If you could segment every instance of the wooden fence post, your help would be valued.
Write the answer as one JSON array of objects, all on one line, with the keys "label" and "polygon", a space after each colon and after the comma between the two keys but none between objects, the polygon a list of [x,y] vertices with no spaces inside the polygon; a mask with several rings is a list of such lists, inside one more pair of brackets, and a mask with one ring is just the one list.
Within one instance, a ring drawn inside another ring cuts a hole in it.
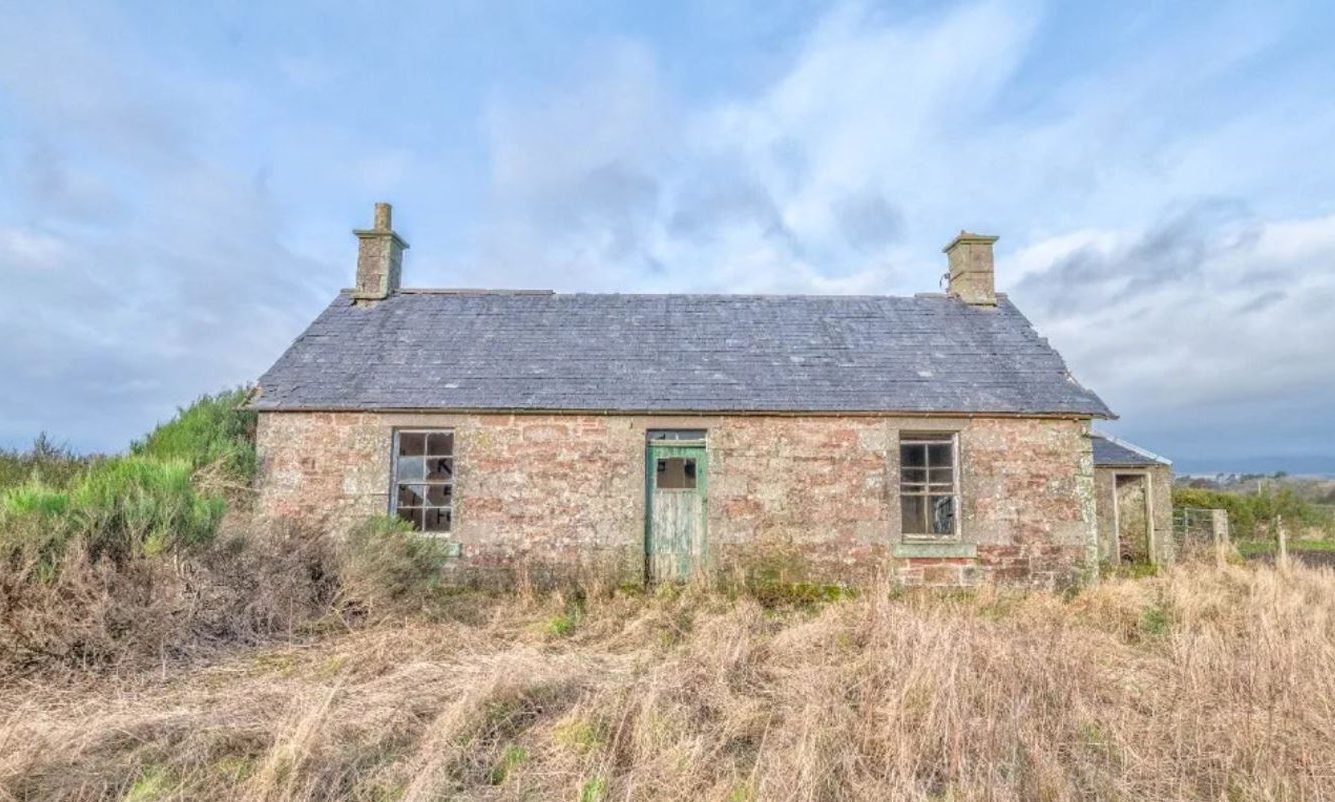
[{"label": "wooden fence post", "polygon": [[1287,535],[1282,516],[1276,516],[1276,524],[1278,543],[1278,548],[1277,563],[1280,568],[1287,570],[1290,564],[1287,543]]},{"label": "wooden fence post", "polygon": [[1217,565],[1222,566],[1226,563],[1229,549],[1229,524],[1227,511],[1223,509],[1211,509],[1211,530]]}]

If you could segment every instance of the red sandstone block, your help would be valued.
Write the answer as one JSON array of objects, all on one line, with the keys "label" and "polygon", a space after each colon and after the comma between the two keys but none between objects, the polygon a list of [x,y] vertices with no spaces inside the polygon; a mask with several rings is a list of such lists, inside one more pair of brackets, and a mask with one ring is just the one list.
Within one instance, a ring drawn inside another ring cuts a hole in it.
[{"label": "red sandstone block", "polygon": [[763,507],[756,499],[748,497],[728,499],[721,506],[723,516],[727,518],[736,518],[751,517],[759,515],[763,512]]},{"label": "red sandstone block", "polygon": [[959,585],[961,578],[961,569],[955,565],[942,565],[938,566],[932,566],[924,569],[923,576],[925,582],[936,585]]}]

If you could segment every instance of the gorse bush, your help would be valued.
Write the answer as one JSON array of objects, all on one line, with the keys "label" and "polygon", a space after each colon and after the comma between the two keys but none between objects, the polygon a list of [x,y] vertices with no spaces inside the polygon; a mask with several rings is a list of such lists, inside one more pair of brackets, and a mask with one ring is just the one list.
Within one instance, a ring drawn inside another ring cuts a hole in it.
[{"label": "gorse bush", "polygon": [[339,617],[345,624],[434,611],[444,595],[441,580],[447,544],[411,531],[401,521],[372,518],[338,544],[317,529],[302,532],[268,524],[259,532],[240,503],[227,518],[229,502],[243,502],[256,469],[255,414],[243,408],[244,389],[203,397],[133,445],[127,456],[86,461],[49,483],[41,466],[77,464],[73,457],[41,438],[35,451],[13,462],[25,466],[22,481],[0,491],[0,672],[33,671],[57,665],[103,667],[128,661],[207,653],[212,648],[259,642],[276,634],[290,635]]},{"label": "gorse bush", "polygon": [[[205,396],[135,444],[128,456],[83,459],[41,437],[29,453],[5,455],[3,477],[23,477],[0,491],[0,664],[13,661],[26,665],[53,659],[84,664],[114,662],[134,648],[144,652],[180,651],[197,636],[236,638],[240,621],[287,622],[310,605],[287,601],[288,613],[275,613],[258,600],[271,596],[227,566],[249,564],[271,580],[266,587],[296,587],[288,596],[301,599],[322,594],[324,567],[303,568],[316,554],[311,548],[290,548],[259,563],[248,558],[269,548],[269,541],[237,536],[220,545],[215,543],[227,509],[226,497],[248,484],[255,470],[254,413],[241,409],[244,390]],[[270,575],[267,565],[288,565],[290,578]]]},{"label": "gorse bush", "polygon": [[138,554],[149,556],[200,544],[212,538],[225,510],[225,503],[221,498],[202,496],[191,483],[191,464],[183,460],[165,460],[128,457],[107,463],[104,467],[91,472],[71,491],[71,508],[77,532],[87,538],[94,558],[105,555],[119,561]]},{"label": "gorse bush", "polygon": [[257,464],[254,437],[257,416],[255,412],[241,408],[246,400],[248,390],[240,388],[234,390],[203,396],[188,407],[181,408],[172,420],[159,426],[142,440],[131,444],[131,453],[136,456],[185,461],[194,469],[217,464],[229,476],[246,482],[253,477]]},{"label": "gorse bush", "polygon": [[0,494],[0,546],[12,556],[20,554],[39,558],[48,571],[54,568],[60,554],[72,540],[79,540],[90,560],[108,559],[119,564],[138,556],[150,556],[204,543],[214,535],[226,509],[223,499],[201,493],[193,486],[191,464],[183,460],[163,460],[132,456],[104,461],[90,470],[65,491],[33,481]]},{"label": "gorse bush", "polygon": [[[78,461],[68,450],[53,446],[43,435],[31,451],[15,461],[29,467],[25,482],[0,493],[0,547],[39,558],[47,570],[53,570],[63,549],[76,538],[88,559],[118,562],[175,551],[205,543],[213,537],[227,507],[217,489],[201,490],[195,479],[198,471],[207,468],[235,483],[248,483],[257,465],[253,440],[255,413],[239,408],[245,399],[245,390],[241,389],[205,396],[133,445],[129,456]],[[44,478],[53,465],[56,482]]]}]

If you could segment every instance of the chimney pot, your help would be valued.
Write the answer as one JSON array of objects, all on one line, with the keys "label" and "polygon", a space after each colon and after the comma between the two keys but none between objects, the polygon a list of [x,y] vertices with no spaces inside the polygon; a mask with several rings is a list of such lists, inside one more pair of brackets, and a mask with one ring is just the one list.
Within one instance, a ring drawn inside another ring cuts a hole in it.
[{"label": "chimney pot", "polygon": [[962,230],[942,251],[948,256],[948,294],[968,304],[978,306],[996,306],[996,300],[993,243],[997,242],[998,236],[976,234]]},{"label": "chimney pot", "polygon": [[359,241],[359,249],[355,287],[353,297],[356,302],[382,300],[400,289],[402,252],[410,246],[392,230],[392,208],[389,203],[381,202],[374,205],[373,228],[353,231]]}]

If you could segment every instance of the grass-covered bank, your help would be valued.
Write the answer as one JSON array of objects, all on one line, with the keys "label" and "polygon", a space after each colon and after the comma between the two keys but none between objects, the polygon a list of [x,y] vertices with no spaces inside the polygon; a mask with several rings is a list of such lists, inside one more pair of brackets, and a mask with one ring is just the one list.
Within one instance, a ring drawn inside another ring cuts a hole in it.
[{"label": "grass-covered bank", "polygon": [[277,641],[297,642],[406,611],[423,612],[444,594],[439,572],[444,556],[438,541],[413,535],[389,520],[373,520],[338,543],[319,531],[277,527],[255,521],[249,511],[257,461],[254,443],[255,413],[244,409],[244,389],[200,398],[118,456],[81,457],[40,438],[31,451],[3,455],[0,492],[0,685],[23,677],[137,671],[147,667],[212,658],[232,649]]},{"label": "grass-covered bank", "polygon": [[0,464],[0,606],[0,675],[9,677],[27,672],[110,667],[128,662],[158,662],[233,644],[257,642],[272,633],[292,631],[329,593],[319,579],[323,545],[289,532],[254,533],[243,521],[255,465],[254,414],[242,408],[243,389],[200,398],[118,456],[81,457],[41,437],[29,452],[4,454]]},{"label": "grass-covered bank", "polygon": [[1233,567],[1173,570],[1155,579],[1114,579],[1072,595],[983,591],[973,594],[872,596],[769,609],[748,598],[693,591],[585,597],[456,595],[443,599],[431,617],[408,613],[302,644],[238,651],[214,661],[141,673],[25,681],[0,695],[0,799],[51,800],[466,800],[956,800],[1323,799],[1335,783],[1335,671],[1335,577],[1329,571]]}]

